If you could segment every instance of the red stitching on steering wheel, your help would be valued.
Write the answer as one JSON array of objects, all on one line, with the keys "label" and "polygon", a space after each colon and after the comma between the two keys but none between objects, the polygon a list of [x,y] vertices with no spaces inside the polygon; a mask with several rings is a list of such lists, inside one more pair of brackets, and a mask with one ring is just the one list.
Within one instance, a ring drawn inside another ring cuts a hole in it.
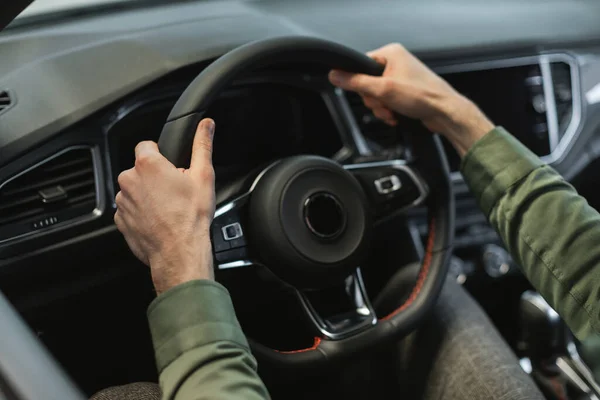
[{"label": "red stitching on steering wheel", "polygon": [[[435,237],[435,219],[432,218],[430,222],[428,239],[426,247],[426,251],[422,266],[415,286],[409,297],[401,306],[391,313],[380,320],[389,320],[397,314],[403,311],[412,304],[419,294],[428,275],[432,259]],[[293,354],[316,350],[323,339],[319,337],[315,337],[313,346],[309,348],[300,349],[298,350],[286,351],[274,350],[277,352],[283,354]]]},{"label": "red stitching on steering wheel", "polygon": [[276,352],[284,354],[293,354],[316,350],[322,340],[320,337],[315,337],[313,346],[309,348],[306,348],[297,350],[285,351],[275,350]]},{"label": "red stitching on steering wheel", "polygon": [[385,321],[390,319],[407,308],[412,304],[419,294],[428,275],[430,266],[432,260],[435,237],[435,219],[432,218],[430,222],[429,233],[424,260],[415,286],[409,297],[401,306],[391,313],[380,319]]}]

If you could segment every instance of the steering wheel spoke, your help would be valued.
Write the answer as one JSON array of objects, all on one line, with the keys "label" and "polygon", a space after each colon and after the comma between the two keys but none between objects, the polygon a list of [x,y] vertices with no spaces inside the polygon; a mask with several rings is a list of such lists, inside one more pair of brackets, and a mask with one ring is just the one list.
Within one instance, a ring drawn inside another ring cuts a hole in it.
[{"label": "steering wheel spoke", "polygon": [[[297,294],[304,310],[320,335],[327,339],[334,340],[340,340],[372,327],[377,323],[377,317],[368,297],[359,267],[338,287],[325,289],[318,291],[297,290]],[[317,309],[319,303],[325,303],[331,299],[335,299],[338,303],[344,304],[346,309],[333,311],[329,310],[327,315]]]},{"label": "steering wheel spoke", "polygon": [[246,232],[248,208],[248,203],[251,192],[247,192],[221,205],[216,209],[214,218],[211,228],[211,239],[215,261],[216,269],[221,270],[234,268],[247,267],[257,264],[251,256],[247,241]]},{"label": "steering wheel spoke", "polygon": [[429,188],[414,164],[409,164],[402,160],[388,160],[382,161],[345,165],[344,168],[353,174],[363,187],[377,220],[384,219],[409,208],[421,205],[429,195]]}]

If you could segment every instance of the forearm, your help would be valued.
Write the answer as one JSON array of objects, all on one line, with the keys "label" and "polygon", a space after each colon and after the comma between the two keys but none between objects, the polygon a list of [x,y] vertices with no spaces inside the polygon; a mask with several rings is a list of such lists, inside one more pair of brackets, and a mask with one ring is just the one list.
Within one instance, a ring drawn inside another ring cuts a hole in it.
[{"label": "forearm", "polygon": [[332,70],[329,77],[332,83],[340,88],[360,93],[366,106],[379,118],[391,125],[398,123],[394,113],[420,120],[431,132],[439,133],[448,139],[463,159],[463,174],[485,213],[500,234],[515,259],[521,264],[530,280],[559,312],[577,335],[582,338],[599,327],[598,304],[600,297],[600,217],[561,177],[508,134],[499,130],[492,130],[493,125],[477,106],[458,92],[400,45],[392,43],[368,54],[385,67],[381,77]]},{"label": "forearm", "polygon": [[494,128],[493,124],[473,102],[461,95],[455,93],[448,98],[439,100],[435,106],[436,116],[432,124],[435,132],[443,134],[453,146],[462,159],[468,151],[473,145]]},{"label": "forearm", "polygon": [[251,354],[246,340],[237,321],[231,300],[225,288],[214,282],[196,280],[174,287],[157,298],[149,307],[148,314],[161,386],[164,400],[182,400],[212,398],[268,399],[268,393],[256,371],[256,362]]},{"label": "forearm", "polygon": [[462,171],[466,181],[475,195],[482,209],[500,235],[514,259],[519,264],[530,281],[564,319],[577,337],[582,338],[599,331],[600,325],[598,313],[600,270],[600,215],[557,173],[507,133],[498,129],[489,133],[472,147],[463,160]]}]

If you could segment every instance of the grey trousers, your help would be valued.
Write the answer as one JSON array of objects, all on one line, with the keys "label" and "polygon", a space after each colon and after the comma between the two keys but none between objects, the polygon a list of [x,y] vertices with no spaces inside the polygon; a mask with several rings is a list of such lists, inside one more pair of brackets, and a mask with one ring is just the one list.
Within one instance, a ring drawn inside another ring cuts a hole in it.
[{"label": "grey trousers", "polygon": [[[389,382],[389,389],[377,392],[377,397],[403,400],[410,399],[439,400],[511,400],[544,399],[531,379],[520,367],[516,357],[480,307],[462,287],[449,280],[443,289],[434,312],[422,326],[395,346],[393,351],[385,351],[385,357],[391,357],[394,370],[390,376],[395,376],[397,382]],[[307,390],[302,395],[298,390],[284,391],[287,395],[273,397],[292,398],[329,399],[333,396],[346,399],[371,399],[374,392],[368,385],[378,385],[366,374],[359,373],[365,381],[353,377],[341,387],[333,388],[329,385]],[[383,313],[396,307],[402,300],[398,294],[409,292],[416,273],[416,267],[408,267],[394,277],[375,302],[377,309]],[[157,384],[143,383],[109,388],[95,395],[93,400],[158,400],[161,394]]]},{"label": "grey trousers", "polygon": [[515,355],[477,303],[463,288],[454,282],[448,281],[441,294],[433,314],[421,327],[403,340],[397,347],[397,371],[400,387],[407,397],[401,396],[397,398],[411,398],[429,400],[519,400],[544,398],[533,381],[521,368]]}]

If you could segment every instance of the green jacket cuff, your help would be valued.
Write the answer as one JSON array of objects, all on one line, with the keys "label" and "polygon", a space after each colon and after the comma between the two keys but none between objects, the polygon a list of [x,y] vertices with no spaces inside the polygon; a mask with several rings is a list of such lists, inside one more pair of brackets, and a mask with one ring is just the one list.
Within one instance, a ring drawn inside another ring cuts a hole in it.
[{"label": "green jacket cuff", "polygon": [[503,127],[496,127],[473,145],[466,154],[461,163],[461,172],[466,182],[475,196],[480,206],[487,217],[501,197],[516,183],[527,176],[534,170],[544,165],[540,159],[511,135]]},{"label": "green jacket cuff", "polygon": [[192,349],[221,341],[232,341],[245,348],[249,348],[247,341],[236,318],[232,302],[228,292],[223,286],[213,281],[205,280],[195,280],[177,286],[165,292],[156,298],[150,305],[147,312],[157,365],[159,374],[166,367],[184,353]]}]

